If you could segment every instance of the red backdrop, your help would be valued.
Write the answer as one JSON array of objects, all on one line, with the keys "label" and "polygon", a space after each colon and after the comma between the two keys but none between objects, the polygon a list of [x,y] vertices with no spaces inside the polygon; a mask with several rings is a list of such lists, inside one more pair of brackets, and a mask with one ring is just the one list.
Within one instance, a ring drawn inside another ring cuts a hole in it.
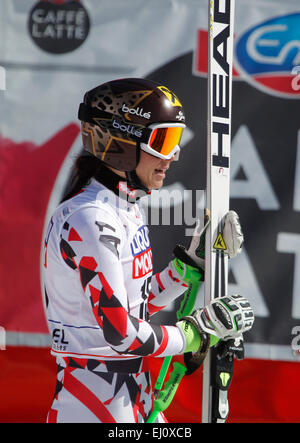
[{"label": "red backdrop", "polygon": [[[248,422],[262,422],[266,423],[285,422],[299,423],[298,399],[300,398],[300,386],[298,382],[298,366],[292,363],[266,360],[246,359],[235,363],[235,373],[229,395],[230,403],[230,410],[229,423]],[[50,355],[49,349],[41,348],[17,347],[8,347],[6,351],[0,352],[0,365],[1,369],[0,386],[1,397],[0,404],[0,423],[44,423],[53,397],[56,379],[55,359]],[[165,414],[171,423],[195,423],[200,422],[201,412],[201,369],[190,376],[183,378],[173,402]],[[157,376],[161,363],[161,359],[151,359],[151,364],[153,379]]]}]

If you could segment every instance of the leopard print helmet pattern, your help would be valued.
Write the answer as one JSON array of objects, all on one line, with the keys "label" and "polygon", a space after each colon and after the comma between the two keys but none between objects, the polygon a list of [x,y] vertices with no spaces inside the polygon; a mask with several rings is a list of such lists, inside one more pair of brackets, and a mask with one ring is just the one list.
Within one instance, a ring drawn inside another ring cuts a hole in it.
[{"label": "leopard print helmet pattern", "polygon": [[174,93],[165,86],[146,79],[132,78],[125,78],[105,83],[85,93],[83,103],[80,104],[78,115],[82,125],[82,135],[83,145],[86,150],[97,157],[104,163],[121,171],[134,171],[139,161],[139,144],[147,139],[148,126],[154,123],[184,123],[185,117],[182,105]]}]

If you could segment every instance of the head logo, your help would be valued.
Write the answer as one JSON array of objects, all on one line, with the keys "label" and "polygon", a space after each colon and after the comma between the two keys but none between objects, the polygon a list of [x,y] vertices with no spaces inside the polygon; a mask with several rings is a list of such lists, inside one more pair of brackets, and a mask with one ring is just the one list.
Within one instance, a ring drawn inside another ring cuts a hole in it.
[{"label": "head logo", "polygon": [[271,19],[253,27],[242,35],[238,40],[236,44],[236,60],[238,70],[245,79],[255,87],[273,95],[289,98],[300,98],[300,88],[294,88],[295,67],[300,66],[300,12],[278,17]]}]

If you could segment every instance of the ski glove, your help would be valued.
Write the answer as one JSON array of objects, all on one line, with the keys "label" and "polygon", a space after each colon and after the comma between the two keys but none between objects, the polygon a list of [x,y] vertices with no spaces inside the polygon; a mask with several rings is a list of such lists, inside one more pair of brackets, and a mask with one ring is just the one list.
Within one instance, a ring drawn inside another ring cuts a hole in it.
[{"label": "ski glove", "polygon": [[[226,250],[224,252],[228,254],[229,258],[234,258],[241,252],[244,238],[238,216],[236,212],[231,210],[226,214],[224,218],[223,235],[223,239],[226,246]],[[205,233],[209,223],[209,219],[202,230],[200,228],[200,222],[198,219],[193,235],[191,242],[187,251],[187,253],[194,261],[199,266],[203,268],[204,267],[205,251]]]},{"label": "ski glove", "polygon": [[[176,324],[183,332],[186,340],[186,346],[184,352],[197,352],[202,346],[202,349],[209,336],[211,346],[217,343],[219,339],[226,340],[240,338],[244,332],[248,331],[252,328],[254,321],[254,315],[252,307],[247,299],[239,295],[234,295],[213,299],[206,307],[198,309],[190,316],[185,317]],[[198,332],[198,339],[195,331],[195,330]],[[189,327],[192,325],[194,328]]]},{"label": "ski glove", "polygon": [[174,249],[173,254],[174,252],[175,257],[172,261],[172,265],[179,274],[184,281],[188,284],[199,284],[199,282],[204,281],[205,250],[205,233],[209,224],[209,218],[201,230],[200,221],[198,218],[194,231],[190,246],[188,250],[182,245],[177,245]]},{"label": "ski glove", "polygon": [[[199,219],[197,220],[192,239],[188,249],[181,245],[177,245],[174,250],[174,254],[176,258],[172,261],[174,267],[186,283],[190,284],[196,282],[196,275],[195,270],[197,269],[201,276],[198,275],[198,280],[203,281],[204,279],[205,253],[205,234],[210,221],[208,219],[202,229],[201,228]],[[223,239],[227,249],[224,252],[228,254],[229,258],[234,258],[241,252],[244,239],[238,215],[235,211],[229,211],[224,218]]]},{"label": "ski glove", "polygon": [[237,256],[241,252],[244,240],[244,238],[238,215],[235,211],[229,211],[225,216],[224,220],[223,237],[225,244],[227,248],[225,252],[228,254],[229,258],[233,258]]}]

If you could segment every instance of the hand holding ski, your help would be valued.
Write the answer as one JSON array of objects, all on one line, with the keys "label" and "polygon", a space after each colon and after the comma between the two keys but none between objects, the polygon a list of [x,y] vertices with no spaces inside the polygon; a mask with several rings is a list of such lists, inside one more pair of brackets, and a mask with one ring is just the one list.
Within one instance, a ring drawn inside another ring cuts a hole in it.
[{"label": "hand holding ski", "polygon": [[195,311],[193,315],[184,317],[182,321],[190,322],[197,330],[201,336],[205,333],[213,336],[221,340],[238,339],[242,338],[242,334],[248,331],[252,328],[254,321],[254,313],[248,300],[240,295],[234,295],[225,297],[217,298],[211,301],[209,305]]},{"label": "hand holding ski", "polygon": [[[175,259],[173,261],[174,268],[189,286],[185,294],[178,310],[176,314],[179,321],[183,318],[193,313],[200,285],[204,279],[205,255],[205,236],[210,223],[209,211],[205,210],[203,224],[198,218],[188,250],[181,245],[177,245],[174,250]],[[228,255],[232,258],[239,254],[242,248],[244,238],[238,216],[234,211],[229,211],[226,215],[224,225],[223,236],[226,242],[228,250]],[[186,351],[184,360],[185,364],[185,370],[180,379],[181,380],[184,374],[190,375],[201,366],[208,350],[209,346],[214,346],[218,341],[218,339],[208,339],[202,335],[202,340],[195,340],[187,345],[193,348],[194,354]],[[158,401],[164,395],[166,387],[162,390],[165,378],[167,374],[172,360],[171,356],[165,357],[154,388],[154,396],[156,400],[152,414],[148,421],[154,422],[161,411],[160,407],[164,405],[164,410],[168,407],[171,401],[167,403]],[[179,382],[172,389],[172,399],[174,398]],[[176,377],[176,371],[174,367],[169,379]],[[195,343],[201,343],[200,352],[196,352],[200,349]]]}]

